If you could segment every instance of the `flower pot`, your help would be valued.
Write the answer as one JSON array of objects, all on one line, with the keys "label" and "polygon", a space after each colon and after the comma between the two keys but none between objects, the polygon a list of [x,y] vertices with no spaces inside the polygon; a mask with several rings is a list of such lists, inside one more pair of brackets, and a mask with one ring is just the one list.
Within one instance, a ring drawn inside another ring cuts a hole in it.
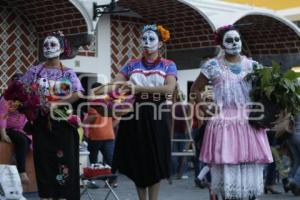
[{"label": "flower pot", "polygon": [[[275,125],[272,123],[276,121],[281,110],[280,106],[277,104],[271,101],[266,100],[262,100],[261,103],[262,103],[264,107],[263,112],[250,112],[249,117],[249,121],[250,125],[256,128],[271,128]],[[252,109],[255,109],[262,108],[255,105],[256,106],[252,106]]]}]

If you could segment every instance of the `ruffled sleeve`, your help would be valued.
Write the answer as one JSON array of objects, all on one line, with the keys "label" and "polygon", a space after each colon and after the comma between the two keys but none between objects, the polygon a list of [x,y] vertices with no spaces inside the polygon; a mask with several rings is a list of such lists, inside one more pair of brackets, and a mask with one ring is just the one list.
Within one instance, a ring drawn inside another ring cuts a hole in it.
[{"label": "ruffled sleeve", "polygon": [[169,63],[166,70],[166,76],[174,76],[177,80],[177,69],[176,65],[173,61]]},{"label": "ruffled sleeve", "polygon": [[130,62],[128,63],[122,67],[119,73],[123,75],[128,81],[130,77]]},{"label": "ruffled sleeve", "polygon": [[200,67],[200,71],[207,79],[211,80],[215,79],[219,74],[220,76],[220,68],[217,60],[215,59],[211,59],[206,62]]},{"label": "ruffled sleeve", "polygon": [[71,69],[68,70],[69,76],[68,75],[69,79],[70,83],[71,81],[72,88],[72,92],[75,92],[84,91],[83,87],[80,81],[75,72]]},{"label": "ruffled sleeve", "polygon": [[251,59],[246,60],[248,61],[248,64],[245,66],[247,66],[246,71],[246,73],[252,73],[254,69],[259,69],[263,68],[263,65],[262,65],[256,61]]}]

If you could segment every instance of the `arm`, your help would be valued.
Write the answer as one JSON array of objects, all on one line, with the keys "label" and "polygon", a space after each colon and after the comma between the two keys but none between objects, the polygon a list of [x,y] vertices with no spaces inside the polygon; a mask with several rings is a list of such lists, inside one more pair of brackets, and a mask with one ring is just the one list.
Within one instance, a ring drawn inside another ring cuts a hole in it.
[{"label": "arm", "polygon": [[94,123],[96,119],[96,115],[88,115],[88,117],[82,122],[85,124],[90,124]]},{"label": "arm", "polygon": [[82,92],[80,91],[76,92],[75,92],[70,95],[69,95],[65,98],[60,99],[60,100],[54,102],[67,103],[73,103],[77,101],[78,99],[79,101],[79,96],[81,95],[82,97]]},{"label": "arm", "polygon": [[121,119],[117,119],[113,118],[113,127],[115,127],[119,124],[120,120]]},{"label": "arm", "polygon": [[164,85],[156,87],[151,87],[135,86],[133,87],[135,91],[132,92],[136,93],[152,93],[169,94],[173,94],[174,90],[176,86],[176,78],[173,76],[167,76],[165,81]]},{"label": "arm", "polygon": [[[109,93],[114,90],[121,86],[123,82],[125,84],[127,80],[125,76],[123,74],[119,73],[117,75],[110,84],[112,85],[103,86],[105,87],[102,86],[95,88],[92,90],[92,94],[97,95],[101,95]],[[114,85],[115,84],[117,85]]]},{"label": "arm", "polygon": [[10,143],[11,143],[11,141],[9,137],[6,132],[6,129],[4,128],[0,128],[0,137],[1,135],[0,139],[5,142]]},{"label": "arm", "polygon": [[11,141],[6,132],[7,122],[8,107],[6,106],[8,106],[7,101],[4,100],[4,98],[1,98],[0,101],[0,140],[4,141],[5,142],[11,143]]},{"label": "arm", "polygon": [[192,85],[191,87],[190,98],[191,96],[190,101],[192,103],[196,103],[201,101],[201,91],[203,91],[208,82],[208,80],[201,72],[200,74]]}]

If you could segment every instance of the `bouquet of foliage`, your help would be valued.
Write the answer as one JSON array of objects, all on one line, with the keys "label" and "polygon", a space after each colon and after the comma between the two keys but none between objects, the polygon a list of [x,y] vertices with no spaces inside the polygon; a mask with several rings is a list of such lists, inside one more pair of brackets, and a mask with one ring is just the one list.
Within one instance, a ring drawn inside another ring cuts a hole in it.
[{"label": "bouquet of foliage", "polygon": [[[258,128],[271,128],[278,119],[279,114],[286,113],[292,118],[297,115],[300,110],[300,85],[297,79],[300,77],[300,73],[297,73],[292,70],[289,70],[284,73],[280,71],[280,66],[273,62],[272,67],[268,67],[260,68],[255,67],[253,72],[246,77],[248,80],[252,79],[252,90],[250,95],[253,102],[261,102],[264,106],[264,117],[260,120],[250,120],[250,124]],[[262,113],[251,112],[249,117],[252,118],[261,115]]]},{"label": "bouquet of foliage", "polygon": [[3,97],[8,101],[13,101],[15,106],[16,105],[17,105],[16,109],[21,113],[22,113],[26,116],[29,121],[32,121],[36,119],[38,113],[38,109],[40,105],[40,97],[38,89],[33,85],[28,85],[22,82],[15,80],[10,83],[8,87],[4,92]]}]

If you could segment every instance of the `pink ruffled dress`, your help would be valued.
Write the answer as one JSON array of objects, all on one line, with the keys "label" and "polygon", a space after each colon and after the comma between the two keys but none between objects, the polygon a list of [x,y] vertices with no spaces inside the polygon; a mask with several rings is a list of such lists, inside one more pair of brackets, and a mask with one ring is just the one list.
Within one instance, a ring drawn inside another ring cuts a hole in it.
[{"label": "pink ruffled dress", "polygon": [[[211,118],[206,127],[203,143],[200,155],[200,160],[206,163],[210,164],[212,176],[212,189],[216,192],[220,192],[227,198],[247,198],[254,195],[257,196],[263,192],[263,170],[264,164],[269,163],[273,161],[271,152],[265,129],[256,130],[248,122],[248,113],[247,106],[251,103],[249,95],[251,88],[251,84],[244,79],[246,75],[252,71],[254,65],[258,65],[258,63],[243,56],[241,56],[241,62],[235,64],[226,62],[223,57],[209,60],[201,67],[201,72],[213,83],[214,102],[219,106],[220,110],[219,114]],[[232,66],[242,70],[238,73],[236,73],[228,67]]]}]

